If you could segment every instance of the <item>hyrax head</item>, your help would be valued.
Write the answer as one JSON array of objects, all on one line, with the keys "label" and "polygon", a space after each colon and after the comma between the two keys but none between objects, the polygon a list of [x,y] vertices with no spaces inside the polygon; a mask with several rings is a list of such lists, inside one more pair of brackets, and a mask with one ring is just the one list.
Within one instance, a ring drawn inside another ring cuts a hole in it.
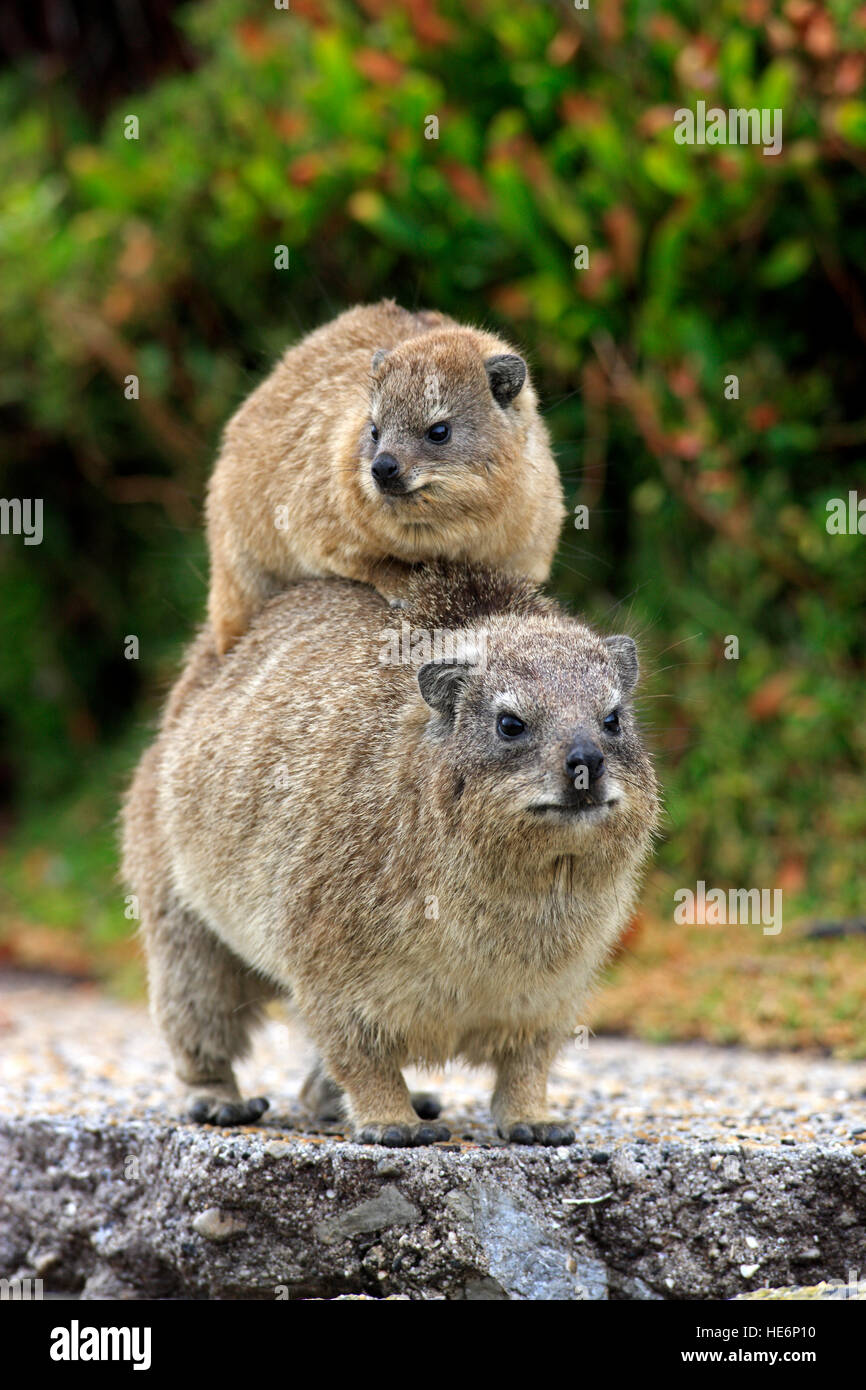
[{"label": "hyrax head", "polygon": [[625,837],[651,829],[656,819],[656,784],[651,764],[641,742],[630,701],[639,673],[634,640],[624,635],[601,638],[576,621],[543,619],[493,621],[487,635],[477,634],[455,658],[428,662],[417,672],[421,695],[436,715],[428,729],[444,751],[456,798],[471,799],[478,824],[509,825],[534,844],[539,834],[564,852],[598,833]]},{"label": "hyrax head", "polygon": [[526,383],[526,365],[518,355],[507,352],[485,357],[472,330],[444,328],[409,339],[389,351],[379,350],[372,357],[369,418],[360,441],[361,486],[366,496],[398,523],[436,525],[467,513],[483,520],[502,509],[502,463],[519,456],[523,432],[516,403]]}]

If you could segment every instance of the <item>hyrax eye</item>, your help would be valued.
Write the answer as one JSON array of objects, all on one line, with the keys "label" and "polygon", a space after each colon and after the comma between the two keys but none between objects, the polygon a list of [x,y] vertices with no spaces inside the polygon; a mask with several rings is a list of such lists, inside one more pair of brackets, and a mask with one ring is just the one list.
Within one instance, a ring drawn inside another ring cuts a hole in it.
[{"label": "hyrax eye", "polygon": [[443,444],[451,437],[451,428],[449,424],[444,422],[440,422],[433,425],[428,429],[426,437],[431,442],[438,444]]},{"label": "hyrax eye", "polygon": [[379,440],[379,432],[378,428],[375,424],[371,424],[371,431],[370,429],[371,436],[374,442]]},{"label": "hyrax eye", "polygon": [[497,731],[500,736],[505,739],[514,739],[520,736],[524,732],[526,727],[523,721],[517,717],[506,713],[498,715],[497,724]]},{"label": "hyrax eye", "polygon": [[618,734],[621,732],[620,721],[620,710],[614,710],[605,717],[603,721],[603,726],[606,732],[610,734]]}]

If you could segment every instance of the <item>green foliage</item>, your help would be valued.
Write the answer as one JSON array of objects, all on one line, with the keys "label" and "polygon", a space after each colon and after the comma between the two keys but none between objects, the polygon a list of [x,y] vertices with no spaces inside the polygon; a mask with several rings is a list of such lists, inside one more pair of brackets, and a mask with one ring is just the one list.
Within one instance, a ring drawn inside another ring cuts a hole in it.
[{"label": "green foliage", "polygon": [[[825,503],[862,483],[866,434],[862,390],[866,245],[863,205],[863,13],[847,3],[802,7],[638,0],[583,10],[535,0],[294,1],[289,12],[217,0],[184,11],[199,67],[125,99],[96,131],[60,81],[46,91],[36,68],[0,77],[0,403],[6,439],[2,495],[45,497],[45,543],[36,549],[0,536],[3,756],[13,812],[32,816],[76,790],[93,750],[128,727],[140,696],[168,677],[172,660],[203,611],[206,567],[200,532],[200,503],[221,425],[287,341],[351,303],[386,295],[493,324],[527,349],[548,414],[571,503],[591,506],[589,530],[566,528],[555,587],[605,625],[626,624],[641,636],[651,677],[647,703],[668,800],[660,900],[670,912],[670,884],[785,885],[787,913],[862,913],[864,625],[864,537],[828,535]],[[767,158],[757,146],[677,146],[672,113],[697,103],[784,109],[783,153]],[[141,661],[124,661],[123,638],[140,637]],[[123,380],[140,375],[141,399],[124,400]],[[274,247],[290,247],[290,270],[274,269]],[[139,116],[140,139],[124,139],[125,115]],[[726,636],[739,637],[739,661],[723,658]],[[725,399],[725,377],[739,377],[739,399]],[[575,269],[577,246],[589,247],[589,269]],[[438,139],[424,138],[429,116],[439,117]]]}]

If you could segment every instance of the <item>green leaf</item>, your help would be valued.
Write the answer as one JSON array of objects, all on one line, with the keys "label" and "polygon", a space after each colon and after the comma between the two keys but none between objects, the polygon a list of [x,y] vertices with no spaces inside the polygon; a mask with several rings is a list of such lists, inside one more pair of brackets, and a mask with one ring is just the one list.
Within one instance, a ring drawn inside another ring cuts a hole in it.
[{"label": "green leaf", "polygon": [[813,247],[808,240],[801,238],[790,238],[779,243],[762,264],[759,271],[760,284],[773,288],[788,284],[801,277],[811,263],[813,256]]},{"label": "green leaf", "polygon": [[856,100],[852,100],[842,104],[838,109],[835,116],[835,127],[849,142],[858,146],[866,146],[866,103]]},{"label": "green leaf", "polygon": [[677,195],[687,192],[695,183],[694,162],[695,155],[691,147],[655,143],[645,151],[642,162],[644,170],[654,184],[666,192]]}]

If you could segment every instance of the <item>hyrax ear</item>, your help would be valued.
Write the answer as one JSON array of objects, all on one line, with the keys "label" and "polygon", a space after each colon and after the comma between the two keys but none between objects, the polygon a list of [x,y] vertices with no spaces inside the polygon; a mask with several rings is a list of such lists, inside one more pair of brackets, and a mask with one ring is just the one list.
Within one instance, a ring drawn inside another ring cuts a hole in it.
[{"label": "hyrax ear", "polygon": [[522,358],[515,354],[498,354],[487,359],[484,364],[492,394],[499,405],[505,409],[518,395],[525,381],[527,373],[526,365]]},{"label": "hyrax ear", "polygon": [[474,654],[468,654],[460,660],[430,661],[419,667],[417,678],[421,694],[428,706],[449,720],[453,718],[458,698],[468,683],[470,677],[478,668]]},{"label": "hyrax ear", "polygon": [[373,354],[371,361],[371,370],[374,374],[378,372],[389,352],[389,349],[379,348]]},{"label": "hyrax ear", "polygon": [[639,665],[637,651],[634,640],[629,636],[622,634],[604,638],[604,644],[608,649],[613,659],[621,685],[622,696],[628,695],[634,688],[637,682],[639,673]]}]

